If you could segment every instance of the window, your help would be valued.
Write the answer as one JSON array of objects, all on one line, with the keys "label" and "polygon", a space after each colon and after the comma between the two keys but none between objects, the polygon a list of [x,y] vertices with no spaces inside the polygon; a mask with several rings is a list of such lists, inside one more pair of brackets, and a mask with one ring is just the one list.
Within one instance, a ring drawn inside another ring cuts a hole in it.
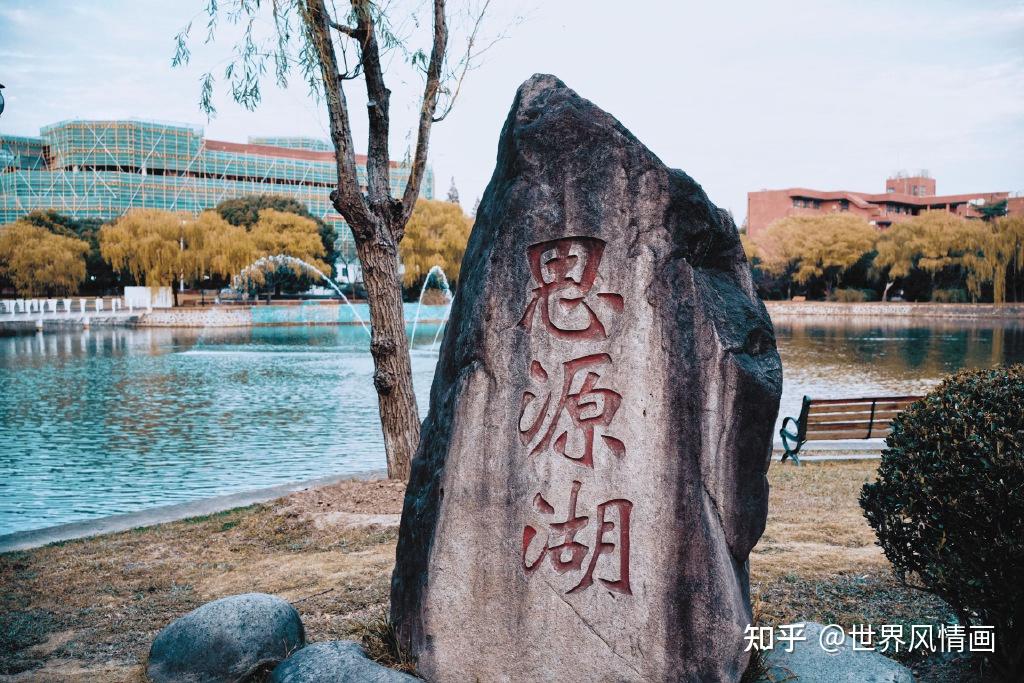
[{"label": "window", "polygon": [[841,199],[839,203],[839,207],[840,211],[849,211],[849,200],[845,199]]}]

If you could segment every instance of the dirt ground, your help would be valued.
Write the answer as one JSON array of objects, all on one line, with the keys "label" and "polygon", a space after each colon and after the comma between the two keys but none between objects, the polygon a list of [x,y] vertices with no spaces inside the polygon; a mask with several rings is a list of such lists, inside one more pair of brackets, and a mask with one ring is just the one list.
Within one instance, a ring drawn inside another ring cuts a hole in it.
[{"label": "dirt ground", "polygon": [[[352,481],[294,494],[276,501],[199,518],[0,555],[0,681],[144,681],[143,665],[152,637],[167,623],[205,602],[231,594],[254,591],[277,594],[293,603],[301,614],[310,642],[356,636],[385,613],[403,491],[402,484],[384,481]],[[769,475],[772,487],[768,528],[751,558],[751,588],[757,621],[767,625],[811,620],[846,625],[857,623],[941,623],[951,617],[943,602],[898,585],[856,503],[861,485],[874,477],[876,461],[808,463],[802,467],[774,464]],[[971,680],[964,662],[909,661],[923,681]]]}]

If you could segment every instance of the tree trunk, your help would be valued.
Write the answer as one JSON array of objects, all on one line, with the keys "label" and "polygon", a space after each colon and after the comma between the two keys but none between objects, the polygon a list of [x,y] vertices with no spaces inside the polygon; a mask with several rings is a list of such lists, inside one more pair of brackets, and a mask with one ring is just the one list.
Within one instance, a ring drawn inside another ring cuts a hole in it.
[{"label": "tree trunk", "polygon": [[883,292],[882,298],[882,302],[888,301],[888,297],[890,289],[894,285],[894,281],[888,281],[885,286]]},{"label": "tree trunk", "polygon": [[386,452],[389,479],[407,480],[413,455],[418,444],[420,426],[415,395],[413,390],[409,343],[406,332],[399,277],[398,249],[378,238],[357,242],[370,311],[371,325],[371,351],[375,368],[373,381],[378,397],[379,409]]}]

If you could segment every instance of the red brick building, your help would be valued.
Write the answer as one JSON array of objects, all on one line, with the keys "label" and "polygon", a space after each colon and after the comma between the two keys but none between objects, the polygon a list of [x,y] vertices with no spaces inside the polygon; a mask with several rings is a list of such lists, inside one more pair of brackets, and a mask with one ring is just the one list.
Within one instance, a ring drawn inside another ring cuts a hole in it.
[{"label": "red brick building", "polygon": [[1011,197],[1009,192],[992,192],[949,195],[936,195],[936,180],[924,172],[913,176],[902,174],[886,179],[886,192],[876,194],[843,190],[825,191],[802,188],[748,192],[747,232],[752,238],[776,220],[789,216],[816,215],[836,211],[847,211],[862,217],[880,229],[888,228],[893,222],[901,221],[928,210],[945,210],[969,218],[980,217],[974,207],[1008,200],[1008,213],[1015,215],[1024,213],[1024,197]]}]

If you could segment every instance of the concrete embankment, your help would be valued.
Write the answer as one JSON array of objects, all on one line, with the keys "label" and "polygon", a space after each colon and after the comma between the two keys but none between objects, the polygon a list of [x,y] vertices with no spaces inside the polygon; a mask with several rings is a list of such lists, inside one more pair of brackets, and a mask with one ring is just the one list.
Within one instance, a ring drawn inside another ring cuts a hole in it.
[{"label": "concrete embankment", "polygon": [[[37,331],[53,331],[97,326],[214,328],[302,325],[357,325],[370,319],[367,303],[357,303],[353,305],[317,302],[298,302],[274,304],[189,307],[129,312],[125,311],[82,314],[13,315],[0,317],[0,332],[15,333],[29,333]],[[1024,320],[1024,304],[1015,303],[998,306],[990,304],[886,303],[879,302],[858,303],[770,301],[765,303],[770,315],[777,319],[795,318],[840,320],[845,319],[868,320],[872,318],[924,318],[954,320]],[[425,306],[417,313],[420,323],[435,323],[446,319],[446,306]],[[406,320],[410,325],[417,316],[416,304],[405,304]]]},{"label": "concrete embankment", "polygon": [[992,319],[1024,319],[1024,304],[1016,303],[999,305],[989,304],[952,304],[936,303],[880,302],[850,303],[809,301],[805,302],[783,301],[765,301],[769,313],[773,318],[777,316],[825,316],[834,318],[855,317],[912,317],[935,318]]},{"label": "concrete embankment", "polygon": [[[21,333],[100,326],[207,328],[306,325],[351,325],[368,324],[370,315],[367,303],[344,304],[309,301],[292,303],[248,305],[220,305],[159,309],[143,311],[80,315],[54,314],[14,315],[0,318],[0,331]],[[407,324],[412,324],[417,317],[420,323],[436,323],[446,319],[447,307],[439,305],[424,305],[420,307],[413,303],[404,305]]]},{"label": "concrete embankment", "polygon": [[77,330],[93,327],[133,327],[138,325],[143,314],[137,313],[118,312],[116,313],[80,314],[45,316],[8,316],[0,319],[0,333],[17,334],[27,334],[41,331],[46,332],[65,330]]}]

